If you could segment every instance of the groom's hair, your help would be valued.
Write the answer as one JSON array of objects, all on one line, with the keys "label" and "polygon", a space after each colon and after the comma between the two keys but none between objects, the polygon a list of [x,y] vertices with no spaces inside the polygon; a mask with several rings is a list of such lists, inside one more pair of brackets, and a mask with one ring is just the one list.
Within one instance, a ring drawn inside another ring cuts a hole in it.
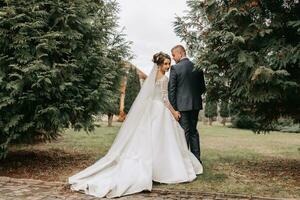
[{"label": "groom's hair", "polygon": [[185,48],[181,45],[177,45],[171,49],[171,52],[176,49],[178,49],[184,53],[184,55],[186,55],[186,51]]}]

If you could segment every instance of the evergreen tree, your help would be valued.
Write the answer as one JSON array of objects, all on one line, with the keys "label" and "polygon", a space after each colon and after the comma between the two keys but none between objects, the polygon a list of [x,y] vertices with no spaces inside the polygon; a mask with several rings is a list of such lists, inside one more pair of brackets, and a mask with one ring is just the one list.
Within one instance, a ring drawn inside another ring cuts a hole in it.
[{"label": "evergreen tree", "polygon": [[105,110],[106,115],[107,113],[108,121],[108,126],[111,127],[113,122],[113,116],[119,114],[120,106],[120,97],[121,93],[120,89],[121,87],[120,80],[119,79],[115,80],[117,83],[115,93],[112,95],[110,100],[109,104]]},{"label": "evergreen tree", "polygon": [[108,126],[111,127],[112,127],[113,120],[113,116],[118,114],[120,102],[120,93],[116,93],[111,102],[111,108],[109,109],[112,109],[107,111],[108,121]]},{"label": "evergreen tree", "polygon": [[217,102],[215,101],[208,101],[207,99],[205,106],[205,118],[206,116],[209,120],[209,125],[212,125],[213,122],[215,117],[217,117],[218,113],[218,109]]},{"label": "evergreen tree", "polygon": [[132,105],[140,90],[141,86],[140,87],[140,82],[138,74],[136,69],[132,68],[130,68],[128,72],[126,88],[125,97],[125,106],[124,110],[127,114],[128,113]]},{"label": "evergreen tree", "polygon": [[71,1],[55,0],[42,1],[30,0],[0,0],[0,141],[0,158],[5,156],[8,145],[14,142],[23,142],[48,141],[57,138],[64,129],[70,127],[76,130],[82,129],[89,131],[93,130],[94,124],[92,116],[101,113],[105,113],[116,90],[119,78],[122,74],[120,61],[129,56],[129,44],[123,39],[123,35],[119,33],[117,20],[118,6],[114,1],[75,0]]},{"label": "evergreen tree", "polygon": [[175,31],[187,44],[189,52],[195,57],[196,65],[204,70],[207,84],[207,93],[216,100],[229,97],[243,113],[256,120],[256,126],[252,129],[257,132],[271,130],[273,122],[282,116],[288,116],[299,122],[300,118],[300,46],[300,1],[281,0],[277,1],[267,0],[223,0],[209,0],[205,1],[187,0],[189,10],[184,17],[177,17],[175,24]]},{"label": "evergreen tree", "polygon": [[121,91],[120,92],[122,77],[126,76],[125,75],[125,71],[124,68],[126,64],[127,63],[122,60],[123,57],[124,59],[124,53],[127,53],[127,58],[130,59],[132,58],[129,53],[130,52],[128,46],[129,43],[125,40],[125,36],[122,34],[117,33],[113,33],[109,46],[110,46],[109,54],[108,57],[116,62],[118,67],[118,71],[115,71],[115,78],[110,86],[112,87],[108,88],[112,91],[114,91],[110,98],[109,103],[105,109],[105,112],[108,116],[108,126],[111,127],[112,125],[113,120],[113,116],[119,114],[120,103],[120,99]]},{"label": "evergreen tree", "polygon": [[220,109],[220,115],[222,118],[222,123],[225,127],[226,123],[226,118],[230,117],[229,116],[229,109],[228,102],[225,100],[221,100]]}]

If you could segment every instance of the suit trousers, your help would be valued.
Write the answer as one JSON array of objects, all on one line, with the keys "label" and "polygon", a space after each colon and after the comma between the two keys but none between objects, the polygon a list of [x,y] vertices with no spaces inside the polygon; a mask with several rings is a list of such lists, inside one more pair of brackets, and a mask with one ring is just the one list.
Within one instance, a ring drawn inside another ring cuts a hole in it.
[{"label": "suit trousers", "polygon": [[188,147],[198,160],[201,161],[200,156],[201,152],[200,151],[200,139],[199,134],[197,130],[197,126],[199,111],[201,110],[193,110],[189,111],[180,111],[181,117],[179,121],[179,122],[181,126],[184,130],[187,144]]}]

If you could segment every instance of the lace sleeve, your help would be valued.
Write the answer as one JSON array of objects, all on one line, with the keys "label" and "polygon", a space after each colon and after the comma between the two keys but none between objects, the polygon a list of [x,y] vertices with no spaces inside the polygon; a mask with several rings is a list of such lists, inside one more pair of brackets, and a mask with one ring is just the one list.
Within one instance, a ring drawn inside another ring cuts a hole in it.
[{"label": "lace sleeve", "polygon": [[169,101],[168,94],[168,78],[166,77],[164,78],[163,79],[161,85],[161,89],[162,99],[165,105],[172,113],[176,112],[172,106]]}]

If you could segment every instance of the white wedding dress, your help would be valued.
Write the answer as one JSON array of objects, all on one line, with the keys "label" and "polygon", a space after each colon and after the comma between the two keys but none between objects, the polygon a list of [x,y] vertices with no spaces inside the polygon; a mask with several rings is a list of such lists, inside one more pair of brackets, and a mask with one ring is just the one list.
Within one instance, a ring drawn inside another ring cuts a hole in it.
[{"label": "white wedding dress", "polygon": [[184,131],[172,115],[169,109],[168,90],[167,91],[168,79],[165,75],[160,79],[155,82],[157,71],[157,66],[154,66],[149,76],[146,80],[119,131],[108,153],[94,164],[68,179],[72,190],[79,191],[98,197],[118,197],[147,190],[151,191],[152,187],[152,181],[169,184],[174,183],[189,182],[194,180],[197,174],[203,174],[203,167],[194,155],[188,149],[186,142]]}]

